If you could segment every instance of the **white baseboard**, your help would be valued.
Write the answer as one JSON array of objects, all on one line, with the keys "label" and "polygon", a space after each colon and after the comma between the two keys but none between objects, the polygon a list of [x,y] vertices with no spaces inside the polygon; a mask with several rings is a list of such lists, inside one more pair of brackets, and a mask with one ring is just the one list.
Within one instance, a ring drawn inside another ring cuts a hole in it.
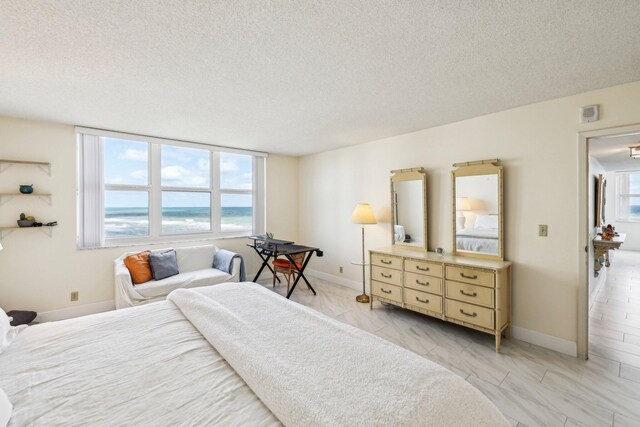
[{"label": "white baseboard", "polygon": [[516,339],[565,354],[575,357],[577,357],[577,343],[572,341],[567,340],[535,331],[516,326],[512,326],[512,337]]},{"label": "white baseboard", "polygon": [[93,314],[114,310],[115,310],[115,301],[112,300],[94,303],[81,305],[55,310],[38,313],[35,321],[41,323],[62,320]]},{"label": "white baseboard", "polygon": [[362,282],[352,280],[332,275],[328,273],[310,269],[305,270],[306,275],[331,282],[342,286],[350,288],[355,290],[362,291]]},{"label": "white baseboard", "polygon": [[[556,337],[516,326],[512,326],[512,334],[513,338],[565,354],[575,357],[577,357],[577,345],[575,342]],[[315,270],[307,269],[306,272],[308,276],[326,280],[333,283],[353,289],[361,291],[362,287],[362,283]]]}]

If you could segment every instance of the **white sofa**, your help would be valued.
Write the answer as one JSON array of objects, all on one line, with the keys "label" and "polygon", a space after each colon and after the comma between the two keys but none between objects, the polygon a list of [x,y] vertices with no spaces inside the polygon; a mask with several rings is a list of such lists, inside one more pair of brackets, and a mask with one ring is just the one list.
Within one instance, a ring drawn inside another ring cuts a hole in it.
[{"label": "white sofa", "polygon": [[[179,274],[158,281],[154,280],[134,286],[128,269],[123,262],[126,257],[139,251],[125,253],[114,261],[115,267],[115,299],[116,309],[134,306],[165,299],[170,292],[178,288],[188,288],[212,285],[227,282],[239,281],[240,264],[242,260],[235,258],[231,269],[232,275],[212,267],[214,255],[219,249],[213,245],[198,246],[175,248]],[[152,252],[162,252],[170,248],[152,250]]]}]

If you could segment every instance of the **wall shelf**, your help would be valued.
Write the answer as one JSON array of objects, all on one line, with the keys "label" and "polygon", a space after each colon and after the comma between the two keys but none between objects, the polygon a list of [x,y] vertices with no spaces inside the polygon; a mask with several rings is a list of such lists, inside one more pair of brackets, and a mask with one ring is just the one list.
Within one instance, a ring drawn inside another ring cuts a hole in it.
[{"label": "wall shelf", "polygon": [[0,207],[6,203],[10,200],[15,197],[34,197],[39,199],[45,202],[51,206],[52,204],[52,194],[34,193],[27,194],[17,193],[0,193]]},{"label": "wall shelf", "polygon": [[6,170],[10,167],[14,165],[32,165],[37,167],[43,171],[48,175],[51,175],[51,164],[48,162],[31,161],[17,160],[0,159],[0,174]]},{"label": "wall shelf", "polygon": [[40,231],[50,237],[52,237],[52,230],[55,225],[50,226],[44,225],[40,227],[17,227],[19,226],[11,227],[0,227],[0,241],[4,238],[15,231],[24,230],[33,230],[35,229]]}]

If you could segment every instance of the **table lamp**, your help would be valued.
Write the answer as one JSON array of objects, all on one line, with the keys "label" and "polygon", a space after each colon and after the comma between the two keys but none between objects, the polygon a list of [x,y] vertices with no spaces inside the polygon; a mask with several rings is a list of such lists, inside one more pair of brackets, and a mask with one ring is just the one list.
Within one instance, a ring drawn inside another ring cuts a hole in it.
[{"label": "table lamp", "polygon": [[363,294],[356,297],[356,301],[363,303],[369,303],[369,297],[366,293],[365,282],[365,237],[364,225],[371,224],[377,224],[377,221],[369,204],[367,203],[358,203],[352,214],[351,219],[352,223],[358,224],[362,224],[362,272]]},{"label": "table lamp", "polygon": [[467,211],[471,211],[469,200],[467,197],[456,197],[456,221],[458,229],[464,229],[466,218],[463,212]]}]

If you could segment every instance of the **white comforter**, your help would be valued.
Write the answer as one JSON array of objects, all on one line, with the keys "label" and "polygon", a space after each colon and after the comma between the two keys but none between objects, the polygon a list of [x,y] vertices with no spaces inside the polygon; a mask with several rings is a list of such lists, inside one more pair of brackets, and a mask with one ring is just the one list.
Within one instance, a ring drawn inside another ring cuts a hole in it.
[{"label": "white comforter", "polygon": [[328,426],[349,425],[494,426],[508,425],[497,409],[476,389],[449,371],[419,356],[375,336],[336,321],[252,283],[230,283],[193,290],[175,290],[168,301],[60,322],[49,323],[27,328],[0,357],[0,384],[15,406],[10,426],[103,426],[255,425]]},{"label": "white comforter", "polygon": [[492,427],[509,425],[503,416],[478,390],[448,370],[417,355],[380,338],[325,316],[304,306],[293,303],[253,283],[218,285],[207,290],[205,295],[186,289],[173,291],[168,297],[220,353],[260,398],[286,426],[459,426]]},{"label": "white comforter", "polygon": [[28,327],[0,357],[0,388],[5,390],[15,407],[9,426],[138,426],[281,425],[277,419],[219,354],[201,335],[171,302],[164,301],[139,307]]}]

